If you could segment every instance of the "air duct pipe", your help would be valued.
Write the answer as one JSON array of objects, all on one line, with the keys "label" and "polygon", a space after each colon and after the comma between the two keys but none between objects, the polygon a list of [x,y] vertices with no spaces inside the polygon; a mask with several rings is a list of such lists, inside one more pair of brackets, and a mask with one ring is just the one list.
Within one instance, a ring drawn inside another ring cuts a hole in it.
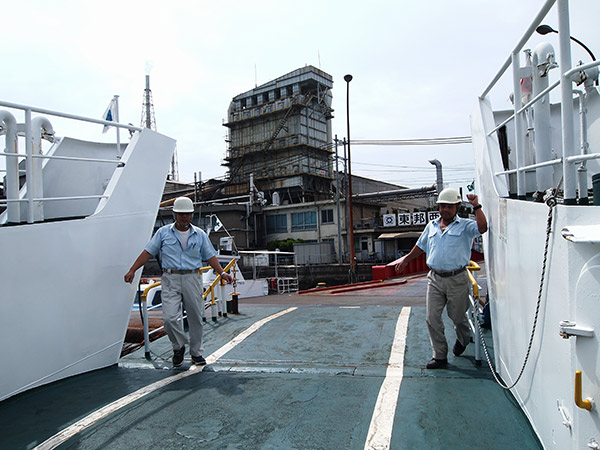
[{"label": "air duct pipe", "polygon": [[[32,141],[32,155],[42,155],[42,134],[49,136],[53,136],[54,132],[53,128],[49,120],[44,117],[36,117],[31,121],[33,138]],[[28,191],[30,188],[34,198],[43,199],[43,158],[39,157],[35,157],[32,161],[32,178],[27,180]],[[44,204],[41,200],[34,203],[34,221],[44,221]]]},{"label": "air duct pipe", "polygon": [[[8,201],[7,208],[7,223],[20,223],[20,203],[10,200],[17,200],[19,195],[19,182],[18,159],[16,156],[5,156],[6,162],[5,194]],[[6,131],[5,141],[6,143],[5,154],[18,153],[17,134],[16,129],[17,125],[14,117],[9,111],[0,111],[0,123]]]},{"label": "air duct pipe", "polygon": [[436,173],[437,177],[436,179],[437,191],[438,195],[443,189],[443,180],[442,165],[440,161],[436,159],[428,160],[431,164],[436,166]]}]

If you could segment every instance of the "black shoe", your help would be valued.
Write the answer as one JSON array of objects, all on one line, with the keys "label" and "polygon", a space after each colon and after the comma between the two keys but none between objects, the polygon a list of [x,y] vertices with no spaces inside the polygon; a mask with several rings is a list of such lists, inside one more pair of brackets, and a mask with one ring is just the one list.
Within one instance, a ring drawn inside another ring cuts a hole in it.
[{"label": "black shoe", "polygon": [[442,368],[447,366],[447,359],[437,359],[433,358],[427,363],[426,368],[429,369],[435,369]]},{"label": "black shoe", "polygon": [[199,356],[193,356],[193,354],[191,358],[194,365],[206,365],[206,360],[201,355]]},{"label": "black shoe", "polygon": [[174,367],[178,367],[182,365],[184,358],[185,350],[185,346],[182,346],[179,350],[174,350],[173,355],[172,362]]},{"label": "black shoe", "polygon": [[453,348],[453,352],[455,356],[459,356],[462,355],[466,348],[466,345],[463,346],[457,338]]}]

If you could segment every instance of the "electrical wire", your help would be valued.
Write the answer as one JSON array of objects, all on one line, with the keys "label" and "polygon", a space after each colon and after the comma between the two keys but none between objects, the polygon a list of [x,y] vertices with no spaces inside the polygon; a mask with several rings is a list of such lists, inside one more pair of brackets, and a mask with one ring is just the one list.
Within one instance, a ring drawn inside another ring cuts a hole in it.
[{"label": "electrical wire", "polygon": [[384,145],[405,146],[428,145],[440,145],[463,144],[467,144],[472,142],[471,136],[460,136],[456,137],[425,138],[409,139],[392,139],[384,140],[386,139],[372,140],[350,140],[351,145]]}]

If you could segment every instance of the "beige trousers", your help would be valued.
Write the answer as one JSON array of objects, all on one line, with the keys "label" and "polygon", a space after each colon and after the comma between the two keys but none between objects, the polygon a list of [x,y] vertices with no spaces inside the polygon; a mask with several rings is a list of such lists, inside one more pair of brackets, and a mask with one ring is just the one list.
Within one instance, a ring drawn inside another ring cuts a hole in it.
[{"label": "beige trousers", "polygon": [[466,315],[469,305],[469,292],[468,275],[466,270],[456,275],[448,277],[442,277],[430,271],[428,275],[428,284],[426,302],[426,320],[433,352],[433,359],[447,359],[448,347],[445,335],[444,324],[442,320],[442,312],[446,306],[449,318],[453,321],[457,339],[464,345],[468,345],[470,338],[470,329]]},{"label": "beige trousers", "polygon": [[202,282],[201,275],[197,272],[189,274],[175,274],[163,273],[161,297],[162,301],[163,321],[166,331],[174,350],[178,349],[187,344],[188,341],[181,318],[183,305],[186,311],[189,328],[190,355],[200,357],[203,353],[202,341],[203,327],[201,316],[202,300]]}]

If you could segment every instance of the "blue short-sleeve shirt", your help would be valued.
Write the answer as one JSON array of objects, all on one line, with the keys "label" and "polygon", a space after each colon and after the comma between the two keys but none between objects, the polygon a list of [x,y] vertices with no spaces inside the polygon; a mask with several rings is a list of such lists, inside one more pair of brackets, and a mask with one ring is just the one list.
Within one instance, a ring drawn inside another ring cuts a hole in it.
[{"label": "blue short-sleeve shirt", "polygon": [[474,239],[480,235],[476,221],[470,219],[462,218],[457,216],[454,221],[450,223],[442,233],[440,226],[441,217],[428,223],[416,244],[420,249],[426,252],[426,262],[427,266],[433,269],[441,271],[451,271],[464,267],[468,265],[471,257],[471,249]]},{"label": "blue short-sleeve shirt", "polygon": [[193,270],[202,267],[204,261],[206,261],[217,254],[206,233],[198,227],[191,225],[191,230],[186,250],[183,250],[180,240],[179,234],[175,228],[175,224],[162,226],[155,234],[146,246],[145,250],[155,257],[160,251],[161,255],[161,264],[163,269]]}]

